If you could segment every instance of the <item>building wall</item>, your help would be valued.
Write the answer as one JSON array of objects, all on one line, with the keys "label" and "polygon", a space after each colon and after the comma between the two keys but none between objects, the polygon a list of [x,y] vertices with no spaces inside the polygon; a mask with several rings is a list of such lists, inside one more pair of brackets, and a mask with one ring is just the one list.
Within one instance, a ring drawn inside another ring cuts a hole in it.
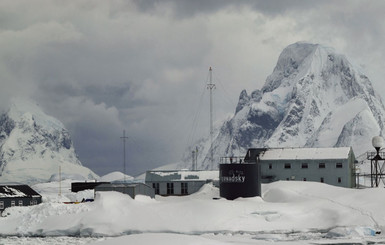
[{"label": "building wall", "polygon": [[153,198],[155,197],[154,191],[152,187],[141,183],[136,183],[138,184],[132,184],[125,186],[121,184],[113,185],[115,184],[104,184],[96,186],[95,189],[96,192],[101,191],[114,191],[126,194],[130,196],[130,197],[134,199],[136,195],[145,195],[150,197]]},{"label": "building wall", "polygon": [[88,189],[94,190],[96,186],[103,184],[109,184],[109,182],[72,182],[71,185],[71,192],[77,192],[85,190],[90,190]]},{"label": "building wall", "polygon": [[[170,181],[166,182],[162,181],[158,181],[154,182],[146,181],[146,185],[147,184],[155,189],[155,194],[160,195],[166,196],[171,195],[188,195],[196,192],[207,182],[202,180],[200,181]],[[187,193],[182,193],[182,185],[186,185],[187,183]],[[172,189],[167,187],[169,186],[169,187],[173,186],[173,191],[172,193],[168,192],[168,189]],[[157,193],[157,187],[156,185],[160,186]]]},{"label": "building wall", "polygon": [[139,195],[143,195],[148,196],[152,198],[155,198],[155,194],[154,189],[150,186],[143,184],[138,184],[140,185],[136,185],[134,191],[134,196]]},{"label": "building wall", "polygon": [[[354,156],[350,156],[346,159],[310,160],[264,160],[260,162],[261,164],[262,182],[267,183],[279,180],[287,180],[306,181],[323,182],[332,185],[351,188],[355,186],[355,181],[353,169],[354,169]],[[324,164],[325,168],[320,168],[320,163]],[[307,168],[303,168],[301,164],[307,164]],[[337,164],[342,164],[341,168],[337,167]],[[290,168],[286,167],[290,163]]]},{"label": "building wall", "polygon": [[[0,215],[6,208],[10,207],[15,206],[28,206],[40,204],[42,202],[42,198],[40,196],[38,197],[19,197],[11,198],[13,197],[5,198],[0,198]],[[14,202],[14,205],[11,203]]]}]

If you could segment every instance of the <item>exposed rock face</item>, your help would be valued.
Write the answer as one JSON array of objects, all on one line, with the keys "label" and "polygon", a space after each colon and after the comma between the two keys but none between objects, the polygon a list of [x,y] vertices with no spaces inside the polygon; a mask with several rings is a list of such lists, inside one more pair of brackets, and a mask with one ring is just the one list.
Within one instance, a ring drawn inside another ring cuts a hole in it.
[{"label": "exposed rock face", "polygon": [[[356,155],[371,149],[371,140],[373,136],[383,135],[384,131],[385,108],[380,98],[375,92],[369,79],[352,66],[345,56],[338,54],[332,49],[317,44],[301,43],[295,43],[284,49],[279,58],[273,73],[269,76],[261,90],[254,90],[249,97],[246,91],[242,90],[235,114],[230,120],[226,121],[218,131],[213,146],[215,158],[219,160],[220,156],[243,155],[249,147],[319,147],[352,146]],[[206,140],[206,145],[202,146],[200,164],[202,169],[212,169],[217,167],[217,162],[211,165],[206,154],[210,147]],[[187,156],[185,167],[189,164]]]},{"label": "exposed rock face", "polygon": [[75,152],[69,132],[64,127],[62,123],[56,119],[45,114],[37,105],[32,102],[18,99],[14,100],[8,112],[0,115],[0,181],[32,183],[37,182],[48,181],[51,176],[59,171],[59,166],[65,174],[79,174],[87,178],[93,178],[98,177],[92,171],[82,166]]}]

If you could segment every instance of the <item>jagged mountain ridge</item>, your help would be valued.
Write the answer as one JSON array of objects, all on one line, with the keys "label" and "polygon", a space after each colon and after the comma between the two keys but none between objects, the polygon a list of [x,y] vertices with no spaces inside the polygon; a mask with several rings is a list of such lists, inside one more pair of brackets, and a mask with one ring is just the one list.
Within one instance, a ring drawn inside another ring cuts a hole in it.
[{"label": "jagged mountain ridge", "polygon": [[0,115],[0,182],[16,182],[29,183],[44,182],[48,181],[53,174],[58,174],[60,165],[62,173],[68,175],[72,174],[82,176],[87,179],[89,178],[93,179],[98,176],[87,168],[83,167],[76,154],[73,145],[69,132],[59,120],[45,114],[37,105],[30,101],[19,99],[14,99],[11,104],[10,108],[7,112]]},{"label": "jagged mountain ridge", "polygon": [[[385,108],[380,98],[375,92],[369,79],[349,62],[345,56],[336,53],[333,49],[317,44],[299,42],[286,47],[279,57],[277,64],[272,73],[267,79],[261,90],[255,90],[249,96],[245,90],[241,92],[234,116],[225,122],[218,131],[213,146],[214,154],[216,161],[212,165],[209,160],[208,153],[210,146],[207,140],[201,140],[199,147],[201,155],[198,161],[200,169],[216,169],[219,158],[223,156],[243,155],[249,147],[323,147],[352,146],[356,155],[360,154],[371,148],[371,140],[373,136],[383,135]],[[187,152],[181,167],[186,167],[191,164]]]}]

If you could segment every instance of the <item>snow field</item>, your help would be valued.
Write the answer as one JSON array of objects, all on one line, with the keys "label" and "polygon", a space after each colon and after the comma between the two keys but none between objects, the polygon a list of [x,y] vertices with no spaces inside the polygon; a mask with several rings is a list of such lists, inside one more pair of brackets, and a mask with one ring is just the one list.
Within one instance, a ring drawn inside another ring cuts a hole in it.
[{"label": "snow field", "polygon": [[96,193],[94,203],[64,204],[63,201],[72,201],[93,196],[93,192],[87,191],[75,194],[68,191],[68,181],[63,183],[62,197],[57,196],[57,182],[36,185],[34,188],[44,196],[44,202],[37,206],[9,208],[4,212],[6,216],[0,218],[0,236],[57,236],[110,237],[99,244],[148,244],[147,241],[155,241],[159,244],[180,244],[181,238],[185,244],[218,244],[256,241],[260,244],[268,244],[272,242],[280,242],[280,244],[305,244],[323,239],[385,239],[382,235],[373,236],[376,230],[385,230],[385,211],[381,208],[385,202],[385,188],[369,189],[346,189],[313,182],[282,181],[263,185],[263,197],[241,198],[231,201],[219,198],[219,189],[207,184],[199,192],[189,196],[179,197],[164,197],[158,196],[154,199],[139,195],[135,200],[126,195],[115,192],[104,192]]}]

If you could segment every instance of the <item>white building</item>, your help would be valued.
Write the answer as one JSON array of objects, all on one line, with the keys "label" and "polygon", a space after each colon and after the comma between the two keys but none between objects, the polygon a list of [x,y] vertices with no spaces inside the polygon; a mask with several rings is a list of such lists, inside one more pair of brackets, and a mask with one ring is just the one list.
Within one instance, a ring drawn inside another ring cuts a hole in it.
[{"label": "white building", "polygon": [[261,168],[262,182],[267,183],[279,180],[313,181],[326,183],[332,185],[351,188],[355,186],[355,173],[354,169],[355,157],[351,147],[341,147],[337,148],[281,148],[259,149],[249,149],[248,155],[252,158],[260,160]]},{"label": "white building", "polygon": [[95,188],[95,192],[112,191],[121,192],[121,193],[129,195],[130,197],[134,199],[137,195],[141,195],[148,196],[152,198],[156,198],[155,197],[154,189],[150,186],[147,185],[143,183],[102,183],[104,184],[97,185]]},{"label": "white building", "polygon": [[212,182],[217,185],[219,178],[219,171],[202,171],[180,170],[173,170],[163,171],[146,171],[145,183],[148,185],[153,187],[155,191],[155,194],[160,195],[168,196],[169,195],[188,195],[197,192],[204,184]]}]

